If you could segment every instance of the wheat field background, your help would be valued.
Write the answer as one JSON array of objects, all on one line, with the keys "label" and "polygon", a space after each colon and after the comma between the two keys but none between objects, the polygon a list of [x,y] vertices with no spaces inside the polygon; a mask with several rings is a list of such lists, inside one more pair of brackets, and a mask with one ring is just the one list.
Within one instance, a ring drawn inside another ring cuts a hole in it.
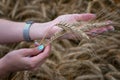
[{"label": "wheat field background", "polygon": [[[85,39],[79,40],[69,40],[65,39],[61,40],[56,40],[52,42],[52,49],[51,54],[45,63],[36,70],[34,71],[27,71],[12,73],[7,76],[3,79],[0,79],[1,80],[120,80],[120,25],[118,24],[113,27],[115,27],[115,31],[110,31],[96,36],[87,41]],[[23,22],[23,21],[32,20],[36,22],[45,22],[50,21],[61,15],[65,14],[80,13],[87,13],[85,12],[91,13],[100,14],[99,10],[103,10],[103,8],[106,12],[101,16],[103,20],[105,19],[109,19],[110,16],[105,18],[104,19],[105,16],[110,14],[112,18],[110,19],[118,23],[120,22],[120,0],[0,0],[0,18],[14,21],[18,21]],[[0,57],[2,57],[10,51],[17,49],[33,47],[33,42],[28,43],[23,41],[23,42],[11,44],[4,45],[0,45]],[[115,14],[111,14],[115,12],[117,12],[117,17]]]}]

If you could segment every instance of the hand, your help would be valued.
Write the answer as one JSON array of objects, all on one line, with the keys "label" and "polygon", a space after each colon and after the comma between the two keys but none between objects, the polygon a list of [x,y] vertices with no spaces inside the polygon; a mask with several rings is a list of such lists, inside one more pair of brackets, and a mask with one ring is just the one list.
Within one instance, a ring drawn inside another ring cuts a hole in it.
[{"label": "hand", "polygon": [[[92,20],[96,18],[95,14],[87,13],[83,13],[85,14],[72,14],[62,15],[58,17],[52,21],[45,23],[41,23],[43,24],[38,23],[34,24],[32,28],[31,26],[31,34],[29,35],[31,35],[33,40],[38,39],[40,39],[44,37],[49,38],[53,35],[54,35],[54,33],[59,31],[62,29],[57,26],[54,25],[60,22],[64,22],[64,21],[68,23],[72,23],[71,24],[77,21],[87,21]],[[106,26],[101,28],[90,30],[92,31],[86,32],[86,33],[91,36],[91,35],[95,35],[91,33],[93,33],[93,32],[97,34],[99,34],[105,32],[109,30],[113,30],[114,29],[113,26]],[[71,39],[71,35],[69,34],[62,37],[63,38]]]},{"label": "hand", "polygon": [[[55,23],[63,22],[70,23],[71,24],[76,22],[77,21],[85,21],[86,22],[92,20],[96,18],[95,14],[85,13],[83,14],[72,14],[64,15],[60,16],[54,20],[52,21]],[[86,34],[88,34],[90,36],[95,36],[96,34],[100,34],[104,32],[106,32],[110,30],[110,31],[115,29],[114,28],[113,26],[105,26],[100,28],[95,28],[91,30],[86,32]],[[51,29],[53,29],[51,33],[53,33],[53,34],[61,29],[57,26],[53,26],[53,28]],[[72,39],[71,34],[66,34],[68,35],[65,35],[61,38],[67,38],[71,39],[71,37]]]},{"label": "hand", "polygon": [[49,45],[45,47],[43,51],[42,48],[43,50],[43,46],[40,46],[36,48],[28,49],[23,49],[15,50],[9,53],[3,57],[0,61],[0,75],[2,75],[6,74],[10,72],[13,72],[25,70],[30,70],[34,69],[39,65],[40,65],[45,62],[46,58],[49,56],[50,50],[50,45]]}]

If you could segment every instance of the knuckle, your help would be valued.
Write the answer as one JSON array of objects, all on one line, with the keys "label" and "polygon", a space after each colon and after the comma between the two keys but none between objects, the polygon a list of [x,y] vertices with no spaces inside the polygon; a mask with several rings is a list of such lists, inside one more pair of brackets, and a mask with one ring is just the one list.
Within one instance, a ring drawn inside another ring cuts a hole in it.
[{"label": "knuckle", "polygon": [[43,55],[44,57],[45,58],[49,57],[49,53],[46,53]]},{"label": "knuckle", "polygon": [[29,69],[31,70],[36,68],[36,64],[32,62],[30,62],[29,65]]},{"label": "knuckle", "polygon": [[21,50],[25,53],[29,53],[32,52],[32,49],[23,49]]},{"label": "knuckle", "polygon": [[5,56],[9,59],[17,54],[14,54],[17,52],[15,50],[10,52],[6,55]]},{"label": "knuckle", "polygon": [[37,52],[37,49],[31,49],[31,52]]},{"label": "knuckle", "polygon": [[21,49],[19,51],[27,52],[26,51],[28,50],[26,49]]}]

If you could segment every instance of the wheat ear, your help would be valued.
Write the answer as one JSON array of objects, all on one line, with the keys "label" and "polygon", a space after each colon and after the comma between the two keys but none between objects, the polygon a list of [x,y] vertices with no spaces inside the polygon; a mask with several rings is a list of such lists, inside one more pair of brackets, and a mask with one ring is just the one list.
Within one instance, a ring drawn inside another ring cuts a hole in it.
[{"label": "wheat ear", "polygon": [[86,33],[81,30],[76,28],[76,26],[71,25],[73,24],[64,23],[66,22],[61,22],[57,24],[57,26],[68,32],[74,32],[72,33],[76,35],[80,38],[82,38],[89,39],[89,37],[85,34]]}]

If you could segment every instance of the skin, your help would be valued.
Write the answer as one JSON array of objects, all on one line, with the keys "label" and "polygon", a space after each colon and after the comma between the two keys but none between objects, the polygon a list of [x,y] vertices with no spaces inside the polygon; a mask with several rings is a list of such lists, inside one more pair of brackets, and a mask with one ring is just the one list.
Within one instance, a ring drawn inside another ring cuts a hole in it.
[{"label": "skin", "polygon": [[[39,50],[38,47],[34,48],[26,49],[27,48],[23,49],[15,50],[11,52],[10,52],[4,56],[4,57],[0,59],[0,77],[4,76],[2,75],[7,75],[8,73],[20,71],[27,70],[32,70],[36,68],[37,68],[38,65],[42,65],[45,61],[49,55],[50,53],[50,45],[46,46],[45,46],[43,50]],[[50,34],[46,36],[46,38],[50,38],[54,33],[60,30],[62,30],[58,27],[54,25],[62,21],[65,21],[69,23],[73,23],[77,21],[88,21],[95,18],[96,16],[93,14],[87,13],[85,14],[73,14],[63,15],[58,17],[52,21],[44,23],[36,23],[32,24],[31,28],[30,29],[30,34],[29,34],[32,40],[40,39],[44,37],[47,31],[47,34]],[[25,25],[25,22],[14,22],[0,19],[0,44],[11,43],[22,41],[24,41],[23,34],[23,29]],[[107,26],[103,28],[99,28],[99,33],[101,33],[108,30],[114,28],[111,26]],[[72,37],[68,34],[68,35],[63,36],[63,38],[67,38],[68,39]],[[90,33],[88,34],[92,35],[91,33],[92,31],[91,31],[87,33]],[[96,30],[92,30],[94,31],[98,32]]]}]

